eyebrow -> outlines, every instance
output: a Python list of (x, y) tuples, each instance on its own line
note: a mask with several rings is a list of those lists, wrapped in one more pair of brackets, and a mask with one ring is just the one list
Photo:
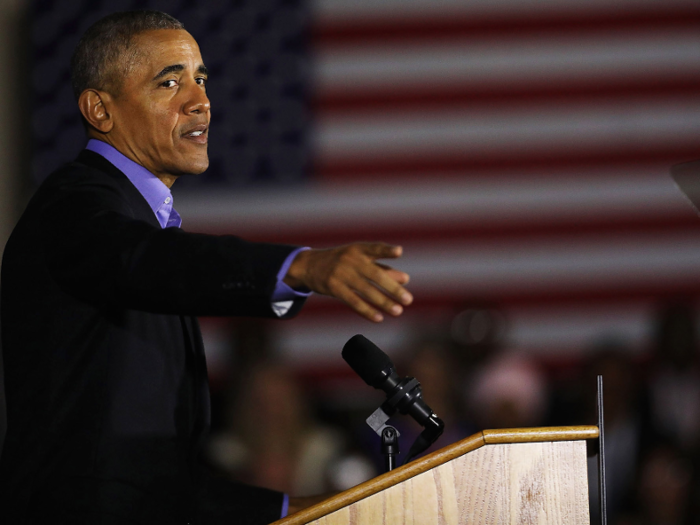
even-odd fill
[[(176, 72), (180, 72), (184, 70), (185, 66), (181, 64), (174, 64), (176, 65), (171, 65), (164, 68), (151, 80), (155, 81), (171, 73)], [(205, 65), (200, 65), (197, 69), (197, 73), (203, 74), (208, 76), (208, 70)]]

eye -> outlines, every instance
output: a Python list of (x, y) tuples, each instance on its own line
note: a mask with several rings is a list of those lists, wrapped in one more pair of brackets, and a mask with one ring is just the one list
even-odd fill
[(171, 80), (167, 80), (161, 83), (161, 86), (168, 88), (174, 87), (177, 83), (177, 81), (173, 79), (169, 79)]
[(202, 85), (206, 85), (208, 79), (205, 77), (197, 77), (195, 80), (197, 84)]

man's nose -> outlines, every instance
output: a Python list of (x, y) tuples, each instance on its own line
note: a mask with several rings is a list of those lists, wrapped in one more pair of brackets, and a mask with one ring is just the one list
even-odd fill
[(185, 105), (184, 110), (186, 114), (195, 113), (207, 113), (210, 109), (210, 103), (205, 90), (201, 85), (195, 84), (190, 91), (189, 96)]

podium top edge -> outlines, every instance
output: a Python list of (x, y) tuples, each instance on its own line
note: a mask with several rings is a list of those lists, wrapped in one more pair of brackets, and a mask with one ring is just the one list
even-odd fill
[(483, 432), (484, 440), (485, 444), (498, 444), (517, 443), (584, 440), (598, 438), (599, 434), (599, 430), (597, 426), (564, 426), (562, 427), (540, 427), (485, 430)]

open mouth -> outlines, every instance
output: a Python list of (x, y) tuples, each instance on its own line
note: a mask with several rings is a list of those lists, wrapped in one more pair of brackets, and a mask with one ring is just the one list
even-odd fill
[(189, 129), (182, 134), (183, 138), (194, 142), (200, 144), (206, 144), (208, 141), (208, 125), (202, 124)]

